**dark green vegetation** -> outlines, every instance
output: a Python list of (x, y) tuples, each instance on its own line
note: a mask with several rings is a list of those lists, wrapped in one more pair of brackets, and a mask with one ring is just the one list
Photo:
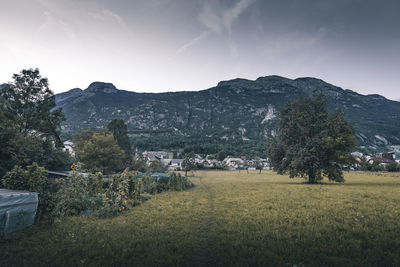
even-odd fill
[(0, 259), (3, 266), (83, 266), (127, 266), (171, 265), (188, 266), (198, 265), (249, 266), (261, 265), (276, 266), (400, 266), (400, 194), (400, 178), (398, 174), (345, 173), (346, 183), (342, 184), (328, 182), (318, 186), (305, 184), (300, 180), (294, 180), (268, 172), (259, 173), (255, 171), (248, 174), (244, 172), (197, 172), (195, 177), (191, 178), (196, 185), (192, 190), (177, 192), (165, 192), (115, 218), (100, 219), (93, 216), (70, 217), (51, 226), (36, 226), (24, 232), (0, 241)]
[(78, 133), (73, 137), (75, 151), (77, 160), (81, 163), (84, 170), (88, 170), (92, 172), (101, 172), (105, 174), (115, 173), (116, 172), (121, 171), (128, 167), (129, 158), (119, 146), (112, 133), (107, 130), (94, 131), (89, 129)]
[(54, 214), (53, 213), (58, 201), (57, 193), (63, 185), (55, 181), (48, 179), (48, 175), (47, 170), (42, 167), (40, 167), (35, 163), (32, 165), (26, 167), (28, 168), (23, 168), (19, 166), (16, 166), (3, 177), (2, 184), (0, 182), (0, 188), (5, 188), (13, 190), (22, 190), (32, 192), (37, 192), (39, 196), (39, 202), (35, 219), (36, 223), (41, 223), (43, 222), (48, 223), (53, 221)]
[(196, 166), (195, 157), (195, 153), (193, 152), (192, 152), (185, 154), (185, 155), (182, 161), (182, 167), (185, 172), (186, 177), (187, 176), (187, 172), (194, 169)]
[(130, 141), (129, 138), (127, 130), (127, 126), (122, 119), (114, 119), (107, 125), (107, 129), (111, 132), (119, 147), (124, 151), (125, 155), (125, 156), (128, 160), (132, 155), (132, 146)]
[(144, 200), (149, 198), (149, 194), (153, 194), (168, 190), (183, 190), (193, 186), (192, 182), (185, 177), (175, 173), (169, 174), (160, 173), (156, 174), (140, 174), (136, 172), (127, 170), (105, 178), (102, 173), (90, 174), (86, 176), (78, 172), (74, 172), (66, 179), (49, 179), (47, 170), (34, 164), (25, 168), (16, 166), (4, 176), (1, 187), (14, 190), (23, 190), (33, 192), (37, 192), (39, 196), (39, 202), (36, 219), (36, 224), (43, 223), (51, 223), (56, 219), (60, 220), (68, 216), (75, 216), (85, 214), (90, 214), (101, 217), (108, 217), (118, 215), (125, 211), (139, 204)]
[(310, 98), (302, 98), (288, 104), (279, 114), (279, 121), (277, 127), (277, 137), (271, 139), (267, 152), (271, 166), (280, 174), (288, 172), (291, 178), (297, 176), (308, 177), (309, 183), (316, 183), (321, 180), (325, 176), (330, 180), (338, 182), (344, 182), (342, 171), (344, 166), (352, 164), (354, 160), (350, 153), (356, 146), (356, 142), (351, 125), (344, 118), (343, 113), (340, 109), (330, 114), (328, 113), (326, 100), (322, 95), (316, 95)]
[(342, 109), (346, 118), (354, 127), (359, 146), (368, 146), (383, 147), (387, 145), (400, 144), (400, 138), (398, 134), (400, 130), (400, 103), (388, 100), (378, 95), (361, 95), (349, 90), (345, 90), (314, 78), (301, 78), (293, 80), (275, 76), (266, 76), (253, 81), (242, 79), (220, 82), (216, 87), (196, 92), (182, 92), (153, 94), (149, 93), (135, 93), (116, 89), (112, 84), (92, 83), (87, 90), (75, 89), (57, 95), (57, 106), (62, 108), (68, 120), (63, 123), (63, 136), (68, 137), (81, 129), (93, 127), (104, 127), (115, 117), (123, 119), (127, 125), (133, 145), (141, 150), (175, 150), (184, 149), (186, 153), (192, 151), (203, 154), (214, 154), (223, 149), (231, 155), (265, 156), (266, 140), (276, 128), (277, 112), (287, 104), (301, 97), (308, 97), (322, 92), (328, 100), (328, 110)]
[(13, 75), (13, 82), (4, 85), (0, 90), (0, 178), (4, 175), (6, 171), (12, 169), (14, 165), (19, 165), (26, 166), (36, 162), (40, 165), (52, 169), (66, 169), (71, 163), (68, 153), (62, 151), (62, 143), (59, 136), (60, 132), (60, 123), (65, 119), (61, 109), (56, 109), (55, 96), (49, 88), (47, 79), (40, 76), (39, 69), (29, 69)]

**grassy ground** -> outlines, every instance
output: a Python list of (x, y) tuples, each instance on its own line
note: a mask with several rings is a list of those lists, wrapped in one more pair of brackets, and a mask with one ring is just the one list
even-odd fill
[(0, 266), (40, 265), (44, 266), (65, 265), (73, 266), (146, 265), (237, 265), (278, 265), (282, 266), (305, 265), (363, 265), (400, 266), (400, 174), (347, 173), (345, 184), (327, 183), (320, 185), (303, 184), (301, 179), (294, 180), (267, 171), (259, 176), (258, 172), (196, 172), (196, 177), (191, 178), (197, 187), (183, 192), (166, 192), (155, 196), (150, 200), (117, 218), (101, 219), (86, 216), (69, 218), (62, 222), (46, 227), (33, 227), (21, 233), (0, 241)]

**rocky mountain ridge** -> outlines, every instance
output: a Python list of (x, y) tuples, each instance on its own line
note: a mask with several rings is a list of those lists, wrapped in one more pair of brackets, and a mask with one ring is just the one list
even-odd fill
[(362, 95), (350, 90), (345, 90), (315, 78), (304, 78), (290, 79), (278, 76), (265, 76), (255, 80), (237, 79), (226, 81), (222, 81), (216, 86), (205, 90), (161, 93), (139, 93), (120, 90), (110, 83), (93, 82), (87, 89), (83, 90), (78, 88), (56, 95), (57, 106), (62, 108), (68, 120), (62, 124), (64, 134), (68, 135), (85, 128), (98, 128), (103, 127), (114, 118), (120, 118), (124, 119), (131, 133), (150, 136), (156, 134), (161, 134), (187, 137), (196, 136), (218, 140), (237, 140), (246, 141), (264, 140), (275, 133), (276, 117), (280, 109), (287, 103), (301, 97), (307, 97), (317, 93), (323, 93), (328, 99), (330, 109), (342, 108), (347, 119), (354, 125), (359, 145), (375, 147), (400, 144), (400, 102), (389, 100), (379, 95)]

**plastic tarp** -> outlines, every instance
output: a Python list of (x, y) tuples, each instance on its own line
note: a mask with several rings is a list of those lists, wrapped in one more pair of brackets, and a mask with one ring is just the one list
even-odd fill
[(38, 203), (38, 193), (35, 192), (19, 191), (3, 189), (0, 189), (0, 235), (6, 235), (13, 232), (21, 230), (33, 224), (35, 219)]
[(154, 172), (152, 173), (141, 173), (135, 176), (136, 179), (143, 177), (141, 176), (150, 175), (152, 177), (153, 181), (163, 183), (168, 183), (169, 179), (170, 179), (170, 175), (165, 173)]

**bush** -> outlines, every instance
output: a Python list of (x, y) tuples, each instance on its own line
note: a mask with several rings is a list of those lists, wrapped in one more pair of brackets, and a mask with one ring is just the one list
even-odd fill
[(188, 179), (180, 174), (172, 173), (168, 182), (168, 189), (178, 191), (184, 190), (188, 188), (193, 187), (193, 183)]
[(104, 181), (102, 173), (91, 174), (87, 177), (75, 171), (69, 176), (67, 180), (49, 180), (47, 171), (35, 163), (25, 169), (19, 166), (15, 166), (13, 170), (9, 172), (4, 176), (3, 183), (5, 188), (16, 190), (25, 190), (39, 193), (39, 202), (37, 220), (53, 221), (55, 217), (76, 216), (84, 214), (92, 214), (102, 217), (107, 217), (119, 214), (132, 207), (149, 198), (147, 193), (153, 194), (168, 190), (175, 190), (180, 191), (193, 186), (190, 180), (180, 174), (172, 173), (170, 176), (158, 181), (148, 174), (138, 177), (138, 173), (126, 170), (111, 177), (107, 185)]
[(56, 216), (60, 217), (67, 216), (73, 216), (80, 215), (84, 213), (90, 213), (92, 205), (92, 201), (90, 197), (90, 189), (88, 179), (78, 172), (74, 171), (68, 178), (68, 183), (64, 185), (57, 195), (58, 202), (56, 206), (55, 212)]
[(56, 180), (49, 180), (47, 170), (39, 166), (35, 163), (23, 169), (21, 166), (16, 166), (3, 177), (3, 186), (8, 189), (15, 190), (24, 190), (32, 192), (37, 192), (39, 197), (39, 202), (37, 211), (36, 222), (50, 222), (54, 220), (53, 214), (57, 201), (56, 195), (62, 186), (62, 183)]
[(398, 163), (394, 162), (389, 164), (386, 167), (386, 171), (391, 172), (398, 172), (400, 171), (400, 167)]
[(101, 203), (97, 203), (99, 204), (96, 209), (96, 215), (101, 216), (107, 216), (114, 215), (118, 214), (131, 207), (135, 206), (138, 202), (140, 198), (140, 192), (138, 183), (135, 179), (135, 174), (137, 173), (125, 171), (123, 172), (112, 176), (108, 187), (105, 192), (101, 194)]

